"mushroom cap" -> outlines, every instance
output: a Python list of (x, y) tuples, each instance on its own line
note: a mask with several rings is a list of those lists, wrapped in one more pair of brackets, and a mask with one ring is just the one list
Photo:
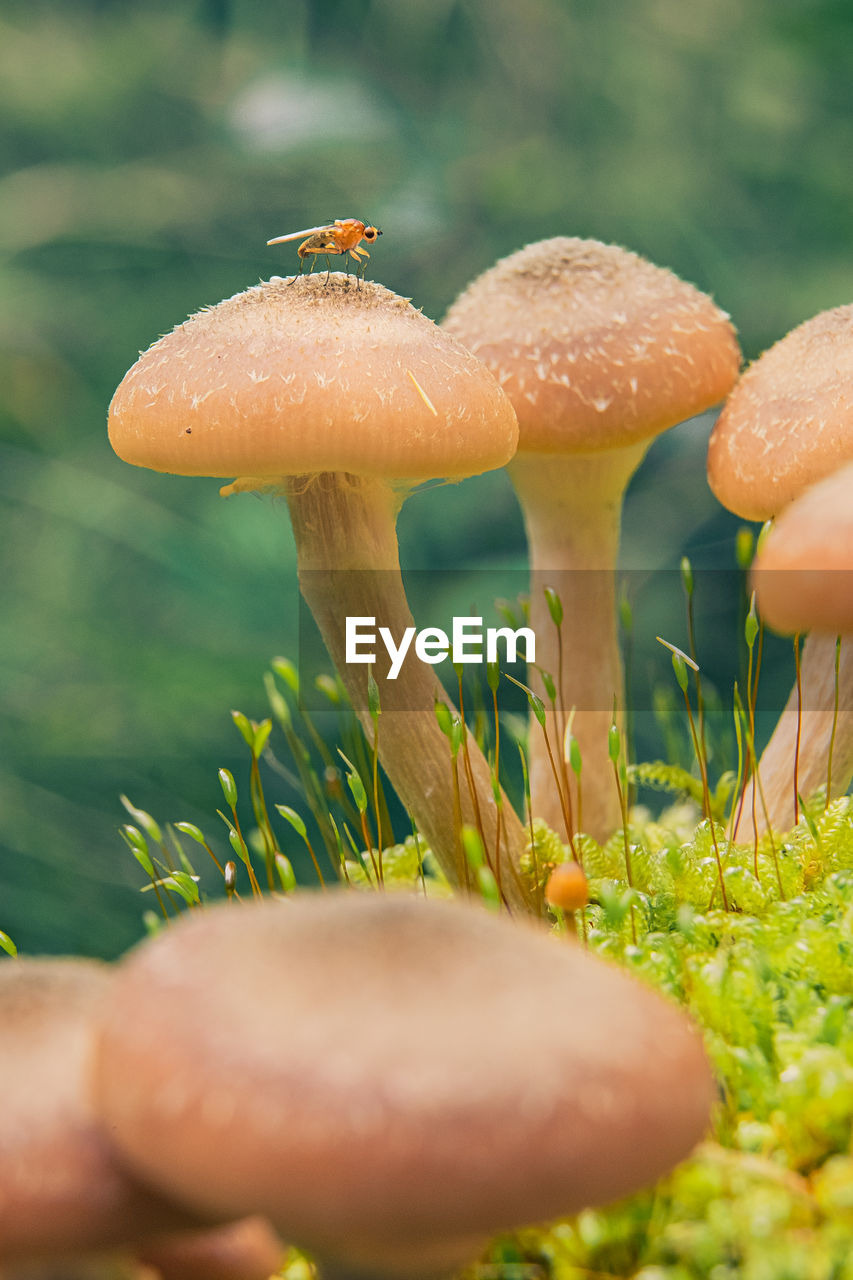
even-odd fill
[(64, 1251), (92, 1249), (135, 1241), (147, 1233), (197, 1224), (199, 1220), (139, 1186), (121, 1167), (95, 1115), (88, 1088), (95, 1020), (111, 981), (111, 970), (99, 962), (79, 959), (29, 958), (0, 963), (0, 1023), (3, 1045), (0, 1074), (0, 1261)]
[(745, 519), (764, 520), (776, 515), (803, 491), (853, 457), (853, 304), (825, 311), (797, 327), (761, 355), (742, 375), (719, 417), (710, 438), (708, 454), (708, 479), (712, 490), (723, 505)]
[(126, 959), (104, 1024), (97, 1064), (98, 1095), (105, 1121), (131, 1167), (196, 1207), (262, 1213), (288, 1238), (327, 1258), (415, 1275), (470, 1259), (494, 1231), (614, 1198), (655, 1178), (689, 1151), (706, 1126), (714, 1090), (699, 1038), (680, 1012), (637, 981), (530, 923), (498, 918), (470, 905), (339, 891), (195, 912)]
[(338, 272), (326, 284), (319, 278), (273, 279), (197, 313), (143, 353), (118, 386), (109, 410), (109, 436), (114, 449), (128, 463), (184, 475), (277, 477), (331, 471), (411, 480), (472, 475), (504, 465), (516, 450), (517, 428), (512, 407), (489, 373), (468, 352), (407, 301), (375, 283), (356, 284)]
[(809, 488), (785, 509), (767, 535), (753, 569), (753, 584), (763, 618), (775, 629), (785, 633), (816, 630), (834, 635), (853, 632), (853, 462)]
[(606, 450), (645, 440), (722, 400), (737, 377), (741, 356), (732, 324), (710, 298), (670, 272), (625, 249), (593, 240), (559, 237), (535, 243), (500, 261), (473, 282), (451, 307), (442, 325), (491, 368), (519, 416), (519, 451), (575, 453)]
[(586, 875), (580, 865), (571, 859), (557, 865), (548, 878), (544, 894), (546, 903), (566, 911), (573, 912), (585, 906), (589, 901), (589, 886)]

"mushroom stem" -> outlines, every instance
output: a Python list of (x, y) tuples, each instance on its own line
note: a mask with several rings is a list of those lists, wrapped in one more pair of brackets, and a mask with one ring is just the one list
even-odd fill
[(344, 1261), (333, 1258), (315, 1256), (314, 1261), (319, 1280), (449, 1280), (482, 1252), (488, 1240), (477, 1238), (448, 1243), (440, 1241), (431, 1245), (423, 1241), (416, 1249), (409, 1243), (396, 1248), (383, 1248), (382, 1261), (374, 1261), (377, 1256), (375, 1248), (369, 1251), (370, 1263), (358, 1258), (348, 1258)]
[(104, 1254), (73, 1256), (63, 1254), (54, 1258), (20, 1259), (0, 1268), (0, 1280), (153, 1280), (150, 1271), (143, 1271), (135, 1259), (128, 1254)]
[[(451, 704), (432, 668), (409, 653), (397, 679), (387, 679), (390, 662), (384, 645), (376, 639), (374, 665), (346, 661), (346, 618), (374, 618), (377, 637), (379, 627), (387, 627), (398, 645), (407, 627), (414, 626), (400, 574), (395, 522), (405, 495), (385, 481), (341, 473), (324, 473), (288, 480), (285, 487), (297, 549), (300, 587), (355, 711), (370, 736), (373, 731), (367, 692), (368, 671), (372, 670), (380, 691), (381, 722), (379, 757), (388, 778), (452, 884), (459, 883), (458, 833), (454, 807), (449, 745), (437, 722), (435, 699)], [(528, 840), (523, 826), (506, 798), (503, 802), (501, 865), (493, 869), (508, 906), (530, 909), (531, 901), (518, 868)], [(473, 780), (486, 849), (495, 849), (498, 811), (494, 799), (490, 767), (470, 735), (468, 743)], [(475, 822), (474, 805), (468, 789), (462, 789), (462, 822)]]
[[(551, 675), (557, 687), (557, 715), (548, 710), (547, 729), (555, 750), (563, 754), (564, 715), (574, 714), (571, 730), (582, 752), (583, 828), (598, 840), (605, 840), (622, 823), (619, 799), (612, 780), (607, 744), (615, 697), (619, 717), (623, 710), (623, 674), (617, 635), (615, 577), (620, 531), (622, 498), (630, 478), (649, 447), (649, 439), (617, 450), (585, 454), (518, 454), (508, 467), (524, 513), (531, 566), (531, 626), (535, 634), (537, 667)], [(564, 817), (543, 735), (531, 724), (529, 755), (533, 811), (564, 837)], [(543, 591), (548, 586), (558, 593), (564, 610), (559, 637)], [(528, 676), (537, 693), (544, 690), (538, 671)], [(575, 818), (578, 812), (575, 778), (569, 780)]]
[[(814, 632), (807, 637), (802, 651), (802, 716), (797, 782), (798, 792), (806, 799), (827, 782), (829, 748), (834, 714), (836, 637)], [(759, 775), (767, 811), (766, 819), (760, 791), (755, 803), (756, 824), (759, 836), (769, 829), (783, 833), (794, 826), (794, 759), (797, 735), (798, 697), (795, 685), (759, 763)], [(835, 797), (845, 794), (853, 775), (853, 645), (842, 642), (839, 665), (839, 700), (838, 719), (833, 749), (832, 790)], [(749, 782), (736, 834), (742, 840), (748, 840), (752, 835), (753, 783)]]
[(471, 1257), (465, 1257), (456, 1259), (455, 1265), (437, 1270), (421, 1271), (419, 1267), (412, 1270), (411, 1262), (394, 1270), (384, 1267), (354, 1267), (347, 1263), (315, 1261), (315, 1268), (320, 1280), (450, 1280)]

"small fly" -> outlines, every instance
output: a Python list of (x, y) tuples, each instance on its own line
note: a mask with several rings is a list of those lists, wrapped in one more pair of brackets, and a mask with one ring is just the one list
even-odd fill
[(366, 265), (366, 261), (371, 255), (361, 246), (363, 241), (369, 244), (374, 243), (382, 233), (377, 227), (349, 217), (330, 224), (302, 230), (273, 238), (266, 243), (272, 245), (307, 237), (297, 248), (300, 264), (299, 276), (303, 274), (306, 259), (310, 256), (312, 260), (308, 274), (312, 273), (318, 256), (325, 256), (327, 265), (327, 284), (331, 273), (330, 256), (349, 255), (346, 262), (348, 275), (350, 257), (357, 263), (356, 275), (360, 285)]

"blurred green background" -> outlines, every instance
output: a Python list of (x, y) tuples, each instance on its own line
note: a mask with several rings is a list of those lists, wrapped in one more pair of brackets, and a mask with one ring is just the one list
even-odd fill
[[(261, 677), (271, 655), (293, 649), (298, 628), (294, 560), (286, 511), (272, 500), (219, 500), (216, 482), (159, 476), (122, 465), (107, 446), (104, 417), (112, 391), (139, 351), (194, 310), (295, 265), (294, 246), (266, 249), (269, 236), (338, 217), (358, 216), (384, 228), (369, 273), (438, 319), (461, 287), (498, 257), (538, 238), (570, 233), (624, 244), (696, 283), (733, 315), (749, 358), (811, 313), (852, 299), (853, 15), (847, 0), (296, 0), (271, 5), (238, 0), (5, 0), (0, 19), (0, 538), (4, 568), (0, 632), (0, 922), (22, 949), (115, 954), (140, 934), (139, 872), (118, 838), (120, 791), (163, 818), (214, 823), (220, 764), (246, 776), (229, 708), (265, 715)], [(633, 487), (626, 516), (625, 561), (638, 569), (675, 565), (685, 549), (704, 567), (729, 567), (735, 522), (720, 513), (703, 480), (708, 418), (678, 429), (656, 445)], [(505, 477), (496, 475), (424, 494), (407, 504), (402, 523), (403, 562), (414, 568), (523, 565), (522, 524)], [(708, 648), (718, 656), (714, 630), (735, 608), (721, 596), (701, 603)], [(677, 595), (654, 624), (678, 643), (684, 631)], [(636, 637), (638, 669), (667, 663), (648, 636)]]

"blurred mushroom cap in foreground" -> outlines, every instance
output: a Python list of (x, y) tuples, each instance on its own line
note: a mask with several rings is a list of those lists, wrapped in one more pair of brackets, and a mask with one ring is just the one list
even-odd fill
[(615, 1198), (651, 1181), (688, 1153), (707, 1125), (714, 1089), (699, 1037), (681, 1012), (628, 976), (532, 923), (495, 917), (474, 906), (339, 890), (198, 912), (136, 949), (124, 963), (105, 1021), (95, 1070), (104, 1121), (133, 1169), (200, 1210), (263, 1213), (289, 1239), (328, 1261), (376, 1274), (438, 1275), (472, 1259), (493, 1232)]

